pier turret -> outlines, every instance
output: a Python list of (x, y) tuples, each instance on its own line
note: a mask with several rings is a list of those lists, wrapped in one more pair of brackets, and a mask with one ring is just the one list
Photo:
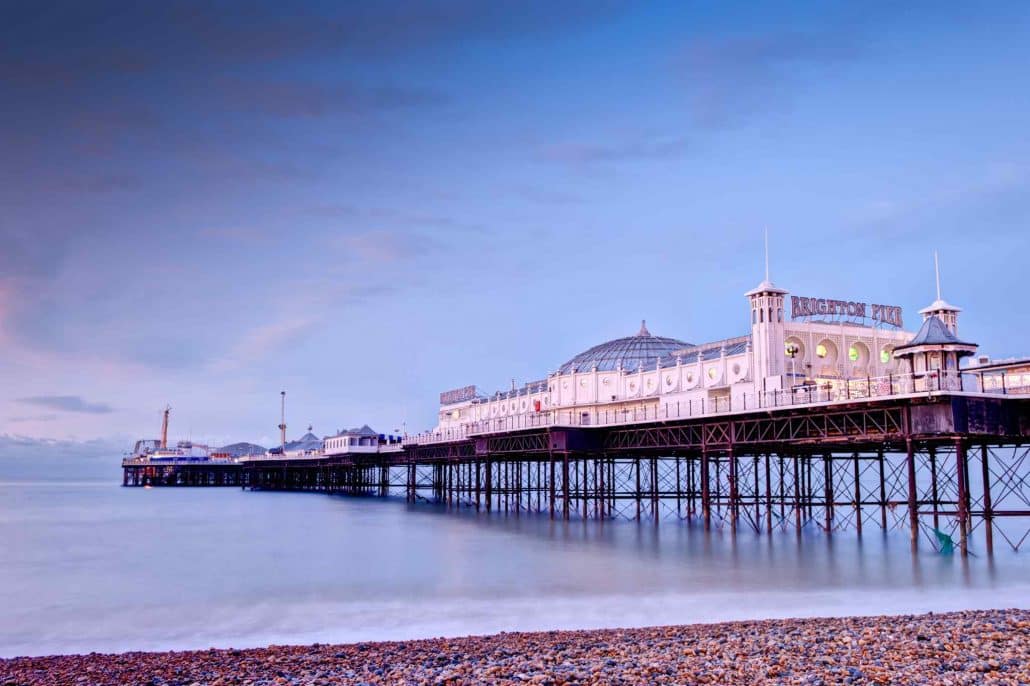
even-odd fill
[(769, 269), (768, 235), (766, 232), (765, 243), (765, 278), (758, 286), (746, 293), (751, 307), (751, 338), (753, 361), (753, 377), (760, 386), (760, 390), (778, 390), (782, 384), (782, 376), (784, 372), (784, 297), (788, 292), (771, 283)]
[(936, 289), (936, 300), (928, 306), (919, 311), (924, 317), (924, 322), (932, 317), (937, 317), (951, 333), (957, 336), (957, 318), (962, 309), (953, 305), (943, 299), (941, 293), (941, 284), (939, 262), (937, 251), (935, 251), (934, 258)]
[(904, 361), (908, 372), (912, 374), (916, 390), (948, 389), (953, 390), (962, 389), (958, 371), (961, 358), (976, 354), (977, 344), (961, 341), (957, 335), (957, 316), (961, 309), (944, 301), (941, 295), (939, 261), (935, 251), (934, 259), (937, 298), (932, 304), (919, 312), (925, 317), (921, 328), (909, 342), (894, 349), (894, 358)]

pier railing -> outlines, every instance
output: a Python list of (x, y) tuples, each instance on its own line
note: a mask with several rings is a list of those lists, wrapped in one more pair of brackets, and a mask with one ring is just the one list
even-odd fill
[[(658, 392), (607, 403), (591, 403), (588, 408), (574, 406), (528, 414), (497, 417), (475, 421), (458, 427), (408, 436), (404, 443), (429, 444), (462, 440), (478, 435), (556, 426), (606, 426), (686, 419), (760, 410), (796, 407), (807, 407), (945, 392), (978, 395), (1017, 395), (1030, 394), (1030, 387), (1012, 387), (984, 390), (975, 375), (953, 370), (937, 370), (929, 373), (893, 375), (847, 379), (827, 379), (783, 389), (682, 401), (662, 400), (672, 394)], [(631, 403), (650, 403), (642, 407), (615, 407)]]

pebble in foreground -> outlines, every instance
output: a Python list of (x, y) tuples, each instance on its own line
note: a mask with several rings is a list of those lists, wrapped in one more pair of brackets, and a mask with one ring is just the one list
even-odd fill
[(151, 684), (155, 685), (236, 684), (541, 684), (1030, 684), (1030, 610), (1003, 610), (912, 616), (759, 621), (637, 629), (500, 634), (495, 636), (344, 645), (274, 646), (264, 649), (60, 656), (0, 660), (0, 684)]

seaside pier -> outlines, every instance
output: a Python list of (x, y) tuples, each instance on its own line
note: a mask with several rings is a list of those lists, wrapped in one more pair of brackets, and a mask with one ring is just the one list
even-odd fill
[[(377, 453), (297, 458), (270, 456), (222, 466), (179, 464), (149, 478), (150, 485), (237, 486), (257, 490), (291, 490), (436, 502), (455, 508), (518, 515), (536, 513), (556, 519), (661, 521), (685, 520), (734, 533), (818, 530), (828, 534), (908, 531), (913, 549), (921, 544), (990, 554), (1000, 545), (1022, 550), (1030, 533), (1030, 398), (937, 392), (766, 407), (693, 417), (642, 417), (634, 421), (579, 425), (570, 421), (493, 431), (486, 427), (473, 435), (403, 444)], [(147, 484), (146, 467), (126, 465), (127, 485)]]
[[(282, 463), (284, 483), (266, 473), (243, 477), (251, 488), (291, 488), (383, 495), (402, 488), (408, 501), (424, 498), (452, 506), (507, 513), (542, 512), (553, 518), (664, 520), (695, 519), (710, 527), (767, 532), (815, 527), (826, 532), (908, 529), (914, 547), (922, 536), (934, 547), (951, 539), (965, 552), (975, 531), (982, 535), (984, 551), (993, 552), (996, 536), (1018, 551), (1030, 532), (1030, 440), (1030, 401), (939, 395), (795, 408), (783, 407), (700, 418), (661, 420), (609, 426), (554, 426), (471, 436), (461, 440), (411, 446), (377, 465), (324, 464), (325, 474), (342, 473), (320, 483), (317, 466)], [(1010, 519), (1014, 525), (996, 526), (1001, 519)]]
[(400, 437), (381, 437), (367, 426), (320, 438), (310, 433), (288, 445), (283, 404), (280, 447), (226, 465), (158, 464), (145, 454), (125, 461), (125, 485), (226, 485), (258, 490), (296, 490), (430, 501), (457, 508), (512, 515), (539, 513), (557, 519), (688, 520), (734, 533), (820, 530), (827, 533), (907, 530), (914, 550), (922, 541), (938, 549), (993, 553), (998, 545), (1021, 551), (1030, 537), (1030, 360), (994, 364), (958, 334), (959, 309), (942, 299), (938, 272), (936, 301), (919, 311), (923, 320), (917, 332), (904, 331), (901, 307), (845, 300), (791, 296), (766, 279), (746, 293), (751, 329), (745, 335), (699, 344), (653, 335), (643, 321), (637, 334), (606, 341), (571, 358), (543, 379), (484, 396), (472, 385), (441, 393), (437, 425), (428, 432)]

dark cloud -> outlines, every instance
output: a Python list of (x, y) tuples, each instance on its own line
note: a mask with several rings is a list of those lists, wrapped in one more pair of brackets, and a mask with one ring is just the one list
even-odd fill
[(662, 160), (680, 158), (689, 151), (689, 144), (685, 137), (678, 136), (667, 138), (641, 138), (615, 143), (579, 143), (573, 142), (552, 144), (543, 148), (540, 152), (542, 159), (576, 165), (599, 163), (647, 160)]
[(356, 84), (328, 85), (298, 81), (227, 81), (220, 84), (217, 90), (228, 106), (241, 110), (279, 117), (318, 117), (336, 114), (352, 114), (359, 115), (441, 104), (447, 101), (446, 95), (429, 90), (386, 86), (365, 87)]
[(691, 117), (697, 125), (717, 128), (736, 124), (756, 113), (779, 106), (788, 96), (788, 85), (803, 68), (835, 66), (855, 59), (862, 53), (860, 36), (847, 30), (831, 31), (820, 33), (804, 33), (788, 32), (694, 38), (687, 44), (679, 66), (692, 103)]
[[(42, 4), (29, 1), (6, 3), (0, 37), (7, 46), (7, 68), (0, 72), (0, 78), (36, 85), (45, 81), (84, 82), (147, 72), (220, 68), (330, 54), (378, 58), (460, 40), (495, 40), (517, 35), (566, 31), (613, 17), (625, 3), (608, 0), (569, 0), (559, 3), (527, 3), (514, 0), (448, 0), (444, 1), (402, 0), (388, 3), (344, 2), (319, 6), (260, 1), (243, 4), (218, 4), (188, 0), (153, 3), (96, 0), (89, 3), (70, 1)], [(54, 58), (62, 52), (68, 59)]]
[(49, 185), (50, 190), (80, 193), (110, 193), (136, 190), (141, 187), (142, 181), (139, 176), (127, 174), (100, 174), (91, 176), (82, 175), (54, 179)]
[(49, 395), (20, 398), (16, 402), (66, 412), (96, 414), (106, 414), (115, 411), (112, 407), (106, 403), (85, 401), (81, 396), (67, 395)]

